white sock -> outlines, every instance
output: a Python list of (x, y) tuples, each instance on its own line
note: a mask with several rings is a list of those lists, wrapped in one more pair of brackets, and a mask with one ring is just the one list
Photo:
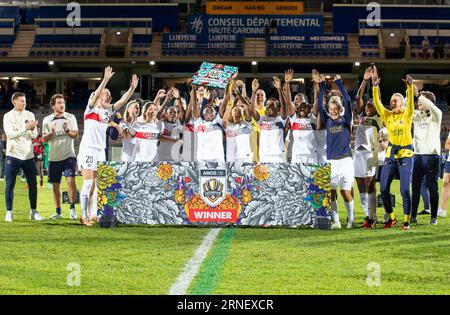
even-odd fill
[(368, 207), (368, 195), (365, 191), (364, 193), (360, 193), (361, 205), (363, 209), (366, 216), (369, 216)]
[(350, 201), (352, 202), (344, 202), (345, 207), (347, 211), (347, 216), (349, 224), (350, 222), (354, 222), (354, 200)]
[(90, 196), (90, 200), (89, 207), (90, 216), (97, 216), (98, 211), (97, 206), (97, 202), (98, 198), (97, 193), (97, 187), (95, 187), (94, 190), (93, 194)]
[(368, 208), (368, 213), (369, 219), (374, 220), (376, 217), (376, 194), (374, 193), (369, 193), (367, 194)]
[(337, 201), (332, 201), (331, 204), (331, 211), (332, 219), (334, 223), (338, 223), (339, 221), (339, 216), (338, 212)]
[(86, 217), (85, 218), (90, 216), (90, 191), (93, 183), (93, 179), (86, 179), (88, 180), (83, 180), (83, 185), (80, 194), (80, 204), (82, 213), (82, 217)]

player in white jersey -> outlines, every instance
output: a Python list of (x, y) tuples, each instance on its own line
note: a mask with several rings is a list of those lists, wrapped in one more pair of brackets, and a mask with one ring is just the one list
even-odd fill
[(317, 144), (314, 132), (316, 128), (317, 112), (318, 112), (317, 103), (314, 103), (312, 110), (305, 95), (301, 93), (297, 94), (292, 103), (291, 92), (289, 84), (293, 78), (294, 70), (289, 70), (285, 72), (286, 92), (286, 96), (285, 94), (290, 124), (290, 129), (292, 145), (292, 157), (291, 161), (294, 163), (308, 163), (310, 164), (318, 162), (317, 153)]
[[(226, 158), (227, 162), (252, 162), (252, 158), (250, 142), (250, 136), (252, 124), (252, 117), (250, 111), (250, 104), (242, 95), (237, 88), (237, 85), (233, 86), (233, 81), (227, 88), (228, 97), (230, 100), (226, 106), (222, 121), (222, 125), (225, 129), (226, 141)], [(234, 101), (231, 100), (230, 93), (233, 88), (237, 97)]]
[(148, 102), (144, 104), (143, 113), (144, 122), (139, 121), (133, 124), (131, 128), (134, 135), (135, 145), (132, 157), (132, 161), (143, 162), (158, 162), (158, 144), (164, 127), (164, 123), (157, 120), (158, 108), (154, 102)]
[(372, 100), (367, 101), (364, 106), (363, 97), (367, 84), (371, 77), (371, 69), (369, 66), (366, 70), (357, 94), (356, 101), (358, 117), (358, 124), (356, 128), (354, 162), (355, 176), (360, 194), (361, 204), (366, 215), (364, 222), (363, 227), (368, 228), (373, 228), (377, 220), (376, 213), (376, 177), (378, 162), (378, 134), (380, 130), (380, 119), (376, 111)]
[[(164, 129), (161, 136), (158, 151), (159, 161), (173, 161), (177, 162), (181, 160), (180, 151), (182, 141), (180, 141), (180, 135), (182, 132), (182, 122), (184, 119), (185, 111), (183, 105), (184, 100), (180, 96), (179, 89), (173, 88), (169, 90), (166, 98), (157, 115), (157, 119), (164, 122)], [(174, 100), (173, 105), (169, 106), (168, 105), (173, 98)]]
[(133, 75), (130, 87), (126, 93), (115, 103), (111, 105), (111, 92), (105, 87), (114, 74), (113, 69), (109, 66), (105, 68), (103, 80), (97, 89), (90, 96), (87, 107), (84, 114), (84, 133), (80, 144), (80, 148), (78, 156), (78, 165), (82, 170), (83, 180), (83, 184), (80, 195), (80, 201), (82, 212), (81, 220), (85, 226), (92, 226), (97, 219), (94, 209), (96, 205), (95, 201), (96, 197), (96, 193), (94, 193), (96, 187), (95, 178), (96, 180), (97, 161), (105, 161), (106, 134), (106, 130), (112, 113), (119, 110), (126, 104), (136, 88), (138, 83), (138, 77)]
[(77, 192), (75, 179), (77, 162), (74, 147), (74, 139), (77, 139), (79, 135), (76, 118), (72, 114), (65, 112), (65, 102), (63, 94), (54, 94), (50, 100), (50, 106), (53, 110), (52, 114), (44, 118), (43, 123), (43, 135), (44, 141), (49, 143), (50, 154), (49, 158), (48, 177), (48, 181), (52, 183), (53, 191), (53, 196), (56, 212), (51, 218), (56, 219), (62, 218), (61, 209), (61, 194), (60, 185), (62, 175), (65, 175), (68, 190), (68, 194), (70, 206), (70, 217), (74, 220), (78, 217), (75, 210), (76, 190)]
[(197, 136), (197, 161), (210, 162), (225, 162), (223, 142), (223, 130), (221, 125), (222, 121), (221, 117), (225, 111), (225, 102), (224, 100), (220, 109), (220, 113), (217, 113), (216, 109), (209, 105), (205, 106), (203, 110), (203, 119), (200, 115), (200, 103), (194, 104), (193, 110), (193, 114), (194, 122), (193, 120), (194, 131)]
[(274, 85), (277, 90), (280, 97), (280, 103), (274, 98), (269, 98), (266, 102), (266, 110), (265, 115), (259, 115), (255, 108), (256, 106), (256, 102), (252, 102), (251, 107), (252, 116), (254, 117), (260, 127), (259, 148), (259, 162), (264, 163), (275, 163), (286, 162), (286, 158), (284, 136), (284, 129), (287, 119), (285, 104), (282, 97), (281, 86), (281, 82), (277, 77), (273, 77)]
[(123, 162), (128, 162), (132, 161), (132, 156), (134, 149), (135, 144), (134, 137), (134, 133), (132, 128), (131, 128), (136, 121), (140, 111), (140, 105), (137, 100), (133, 100), (128, 102), (124, 111), (123, 120), (118, 124), (113, 121), (109, 122), (109, 126), (115, 127), (119, 132), (122, 137), (123, 146), (122, 149), (122, 154), (121, 158)]
[(183, 143), (182, 148), (181, 160), (185, 162), (191, 162), (196, 161), (197, 157), (197, 136), (194, 130), (194, 125), (192, 115), (193, 110), (194, 106), (197, 106), (196, 87), (195, 85), (192, 85), (190, 95), (190, 99), (185, 114), (183, 118), (184, 123), (182, 127), (182, 139)]

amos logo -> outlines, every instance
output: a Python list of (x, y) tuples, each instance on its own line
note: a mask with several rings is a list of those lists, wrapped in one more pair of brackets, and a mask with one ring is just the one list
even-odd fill
[(211, 207), (215, 207), (221, 203), (225, 199), (227, 183), (226, 182), (226, 169), (200, 169), (200, 196), (205, 203)]

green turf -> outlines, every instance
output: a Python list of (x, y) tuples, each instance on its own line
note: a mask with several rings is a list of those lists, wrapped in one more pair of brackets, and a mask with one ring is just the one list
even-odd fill
[[(389, 230), (378, 228), (374, 230), (359, 229), (334, 231), (319, 231), (307, 229), (259, 228), (245, 228), (223, 229), (188, 292), (192, 294), (309, 294), (450, 294), (450, 286), (450, 218), (439, 218), (438, 226), (428, 226), (428, 216), (419, 216), (420, 226), (413, 225), (411, 231), (401, 231), (399, 227)], [(15, 193), (15, 222), (7, 225), (0, 216), (0, 294), (166, 294), (209, 229), (181, 227), (122, 227), (115, 229), (87, 228), (71, 220), (35, 222), (28, 221), (28, 199), (24, 183), (18, 181)], [(46, 219), (54, 212), (50, 188), (39, 188), (39, 210)], [(371, 287), (367, 285), (367, 267), (370, 262), (377, 262), (381, 267), (381, 287)], [(66, 270), (68, 263), (78, 263), (81, 267), (81, 286), (69, 287), (66, 280), (70, 272)], [(0, 182), (0, 214), (4, 215), (4, 182)], [(356, 197), (357, 222), (362, 222), (363, 215)], [(396, 212), (401, 218), (400, 195), (396, 194), (397, 201)], [(345, 211), (340, 201), (341, 221), (345, 223)], [(398, 182), (394, 181), (392, 191), (398, 191)], [(68, 209), (66, 204), (63, 209), (63, 214), (68, 217)], [(378, 216), (382, 217), (382, 209), (378, 208)]]
[[(412, 225), (411, 231), (402, 231), (399, 226), (389, 230), (382, 229), (381, 225), (372, 230), (357, 228), (349, 230), (343, 225), (343, 229), (336, 231), (319, 231), (307, 229), (257, 228), (238, 228), (230, 246), (226, 250), (225, 256), (219, 253), (224, 250), (220, 243), (215, 244), (193, 285), (190, 292), (194, 294), (373, 294), (450, 294), (450, 220), (446, 218), (439, 218), (438, 226), (428, 226), (429, 216), (419, 216), (419, 225)], [(372, 261), (380, 266), (380, 286), (368, 286), (368, 278), (373, 283), (373, 269), (368, 270), (368, 266)], [(212, 280), (216, 283), (213, 291), (202, 285), (202, 276), (210, 273), (214, 270)], [(357, 195), (356, 208), (357, 222), (362, 223), (364, 215)], [(395, 211), (402, 222), (401, 196), (397, 192)], [(342, 201), (339, 204), (341, 223), (345, 222), (346, 216)], [(399, 191), (399, 181), (394, 181), (392, 191)], [(378, 208), (378, 216), (382, 218), (383, 210)], [(222, 257), (218, 262), (214, 257)]]
[[(67, 219), (54, 222), (48, 220), (41, 222), (32, 222), (28, 220), (29, 206), (25, 184), (18, 180), (15, 192), (14, 213), (14, 223), (5, 223), (3, 219), (4, 211), (4, 182), (0, 183), (1, 198), (0, 203), (1, 214), (0, 223), (0, 294), (166, 294), (171, 285), (175, 281), (203, 237), (210, 229), (205, 229), (166, 227), (122, 227), (115, 229), (90, 228), (84, 227), (78, 222)], [(48, 218), (54, 211), (50, 190), (46, 186), (38, 190), (38, 201), (39, 209), (44, 218)], [(67, 286), (67, 277), (72, 278), (66, 266), (70, 263), (79, 263), (81, 270), (81, 286)], [(68, 218), (68, 205), (64, 205), (63, 214)]]

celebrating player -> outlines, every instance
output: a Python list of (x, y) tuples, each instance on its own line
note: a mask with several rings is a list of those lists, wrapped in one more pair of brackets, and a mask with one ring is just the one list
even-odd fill
[(360, 194), (361, 204), (366, 215), (364, 222), (363, 227), (368, 228), (374, 227), (376, 219), (376, 182), (375, 178), (378, 162), (378, 135), (380, 128), (380, 120), (373, 104), (373, 100), (368, 100), (364, 106), (363, 97), (368, 81), (371, 79), (371, 68), (367, 68), (364, 74), (363, 80), (359, 88), (356, 101), (358, 116), (358, 125), (356, 129), (355, 144), (354, 166), (355, 170), (355, 176)]
[(233, 86), (232, 83), (227, 87), (226, 93), (228, 94), (226, 99), (231, 98), (230, 89), (234, 88), (237, 98), (235, 101), (236, 105), (233, 106), (233, 102), (231, 100), (225, 105), (226, 109), (222, 120), (222, 124), (225, 130), (226, 140), (226, 158), (227, 162), (252, 162), (250, 142), (250, 138), (252, 119), (249, 102), (244, 98), (237, 88), (237, 86)]
[(197, 135), (197, 161), (212, 162), (225, 162), (223, 142), (223, 130), (221, 126), (222, 121), (222, 117), (224, 113), (227, 100), (225, 98), (220, 108), (220, 113), (218, 113), (214, 107), (209, 105), (205, 106), (202, 113), (203, 119), (200, 115), (200, 103), (194, 104), (193, 111), (193, 116), (194, 120), (193, 124), (195, 132)]
[[(179, 89), (173, 88), (167, 93), (167, 96), (157, 115), (158, 119), (164, 122), (164, 129), (160, 139), (160, 144), (158, 149), (159, 161), (180, 161), (180, 135), (182, 132), (182, 124), (185, 114), (183, 103), (184, 99), (180, 97)], [(173, 97), (174, 99), (174, 104), (168, 107), (168, 105)]]
[(133, 129), (131, 128), (136, 121), (139, 115), (140, 109), (140, 105), (138, 101), (134, 100), (128, 102), (125, 109), (122, 121), (118, 124), (113, 121), (110, 122), (109, 125), (115, 127), (119, 132), (122, 137), (122, 162), (128, 162), (132, 161), (132, 156), (135, 146), (133, 137), (134, 137)]
[(331, 166), (331, 205), (333, 221), (332, 229), (340, 229), (341, 225), (339, 219), (337, 204), (337, 195), (336, 190), (339, 185), (347, 212), (347, 228), (352, 228), (354, 220), (354, 204), (352, 191), (354, 176), (354, 168), (350, 146), (352, 117), (351, 103), (350, 98), (345, 88), (339, 75), (335, 76), (334, 81), (338, 87), (343, 99), (336, 95), (331, 97), (328, 103), (328, 112), (324, 109), (323, 102), (325, 87), (325, 82), (323, 78), (317, 71), (313, 71), (313, 80), (319, 84), (318, 105), (320, 116), (327, 130), (327, 159)]
[(290, 122), (290, 131), (292, 134), (292, 163), (317, 163), (317, 144), (314, 132), (316, 128), (316, 122), (318, 109), (317, 105), (315, 101), (312, 109), (305, 95), (300, 93), (297, 94), (292, 103), (291, 96), (291, 92), (289, 87), (289, 83), (292, 79), (294, 73), (292, 69), (285, 72), (285, 79), (287, 90), (286, 100)]
[(84, 133), (80, 145), (80, 150), (78, 156), (78, 160), (79, 166), (82, 170), (83, 180), (83, 185), (81, 191), (80, 198), (82, 213), (81, 220), (85, 226), (92, 226), (92, 222), (97, 219), (91, 208), (94, 207), (93, 203), (91, 199), (94, 196), (97, 162), (105, 160), (106, 132), (109, 120), (113, 113), (121, 109), (126, 104), (136, 88), (138, 83), (138, 77), (133, 75), (130, 87), (120, 100), (113, 104), (111, 104), (112, 97), (110, 91), (105, 87), (114, 74), (112, 68), (108, 66), (105, 70), (103, 79), (96, 91), (91, 94), (88, 104), (84, 114)]
[(135, 145), (132, 157), (132, 161), (143, 162), (158, 162), (158, 144), (165, 124), (157, 119), (158, 107), (154, 102), (150, 101), (144, 104), (143, 111), (143, 117), (144, 121), (137, 121), (130, 128), (130, 133), (135, 135), (134, 136)]
[(384, 204), (385, 210), (390, 217), (384, 228), (392, 228), (397, 222), (392, 206), (390, 195), (390, 186), (394, 178), (395, 171), (398, 170), (400, 177), (400, 188), (403, 201), (404, 221), (402, 225), (402, 230), (408, 230), (410, 227), (411, 204), (410, 185), (412, 177), (413, 159), (413, 151), (411, 129), (414, 112), (414, 94), (412, 82), (413, 79), (408, 75), (405, 81), (407, 85), (407, 99), (406, 108), (403, 107), (404, 102), (404, 98), (402, 94), (398, 93), (393, 94), (390, 101), (390, 106), (391, 110), (387, 110), (382, 104), (379, 99), (379, 84), (380, 80), (375, 65), (372, 70), (373, 98), (375, 107), (378, 113), (385, 123), (388, 130), (389, 143), (386, 154), (385, 162), (381, 173), (380, 184), (381, 195)]
[(75, 209), (76, 195), (76, 184), (75, 179), (77, 162), (74, 147), (74, 140), (79, 136), (76, 118), (72, 114), (65, 112), (65, 102), (63, 94), (54, 94), (50, 100), (50, 106), (54, 113), (44, 118), (43, 123), (43, 137), (45, 142), (49, 144), (50, 148), (48, 181), (53, 185), (53, 196), (56, 212), (50, 219), (58, 219), (62, 218), (61, 207), (61, 194), (60, 185), (62, 174), (66, 178), (70, 208), (70, 216), (73, 220), (77, 219), (77, 214)]
[[(264, 116), (266, 111), (266, 106), (265, 108), (266, 100), (266, 94), (264, 90), (259, 88), (259, 84), (258, 79), (255, 78), (252, 82), (252, 86), (251, 107), (254, 103), (254, 107), (259, 116)], [(252, 159), (256, 164), (259, 160), (259, 149), (260, 127), (257, 122), (253, 117), (252, 119), (252, 129), (250, 137), (251, 145)]]
[(436, 100), (433, 92), (423, 91), (419, 94), (414, 84), (414, 97), (418, 98), (418, 110), (414, 111), (413, 121), (414, 125), (414, 149), (412, 181), (412, 202), (411, 223), (417, 223), (417, 213), (421, 192), (421, 188), (424, 178), (426, 179), (426, 186), (429, 193), (431, 216), (430, 225), (437, 225), (437, 217), (439, 197), (438, 184), (438, 180), (440, 168), (440, 159), (441, 145), (439, 136), (441, 127), (442, 113), (440, 109), (435, 105)]
[[(287, 121), (286, 108), (281, 89), (281, 81), (275, 75), (273, 78), (274, 85), (277, 90), (280, 97), (280, 102), (273, 98), (269, 98), (266, 102), (266, 109), (264, 115), (260, 115), (256, 108), (257, 103), (256, 98), (252, 98), (251, 110), (252, 114), (260, 128), (259, 145), (259, 161), (262, 163), (275, 163), (286, 162), (286, 158), (284, 136), (284, 130)], [(253, 89), (258, 91), (258, 84), (257, 80), (254, 84), (256, 88)]]

